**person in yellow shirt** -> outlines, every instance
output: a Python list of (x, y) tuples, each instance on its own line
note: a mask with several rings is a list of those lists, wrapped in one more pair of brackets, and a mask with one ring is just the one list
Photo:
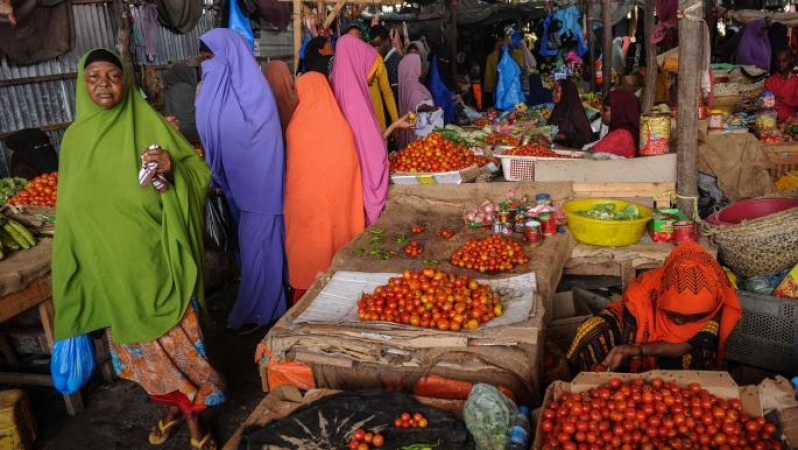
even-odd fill
[(390, 84), (388, 77), (388, 72), (382, 57), (378, 55), (376, 63), (377, 67), (374, 78), (369, 86), (370, 96), (377, 120), (383, 132), (386, 130), (386, 109), (391, 120), (387, 123), (393, 123), (399, 118), (395, 99)]

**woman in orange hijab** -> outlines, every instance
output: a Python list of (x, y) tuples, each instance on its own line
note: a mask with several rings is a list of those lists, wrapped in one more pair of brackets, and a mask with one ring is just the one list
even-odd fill
[(567, 355), (567, 359), (572, 369), (583, 371), (599, 370), (641, 372), (655, 369), (692, 370), (717, 368), (723, 356), (726, 340), (742, 314), (737, 295), (728, 278), (716, 260), (695, 243), (687, 242), (680, 245), (672, 251), (661, 268), (645, 272), (627, 289), (622, 302), (612, 304), (596, 316), (581, 325)]
[(297, 79), (298, 104), (286, 132), (287, 161), (284, 212), (286, 227), (286, 251), (289, 270), (289, 284), (294, 289), (294, 302), (312, 285), (318, 275), (328, 269), (334, 254), (365, 228), (365, 219), (359, 158), (353, 133), (334, 96), (326, 76), (317, 72), (308, 72)]
[(297, 106), (298, 100), (297, 90), (292, 76), (286, 63), (279, 60), (273, 60), (266, 64), (262, 70), (274, 94), (283, 133), (285, 135), (288, 124), (292, 117)]

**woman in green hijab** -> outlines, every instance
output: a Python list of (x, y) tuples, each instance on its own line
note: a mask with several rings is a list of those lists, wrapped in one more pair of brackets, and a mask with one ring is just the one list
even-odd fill
[[(186, 418), (190, 429), (192, 449), (205, 450), (218, 448), (215, 441), (199, 421), (200, 412), (224, 401), (223, 380), (207, 360), (198, 318), (204, 307), (202, 272), (202, 208), (211, 173), (186, 140), (142, 98), (118, 56), (106, 49), (91, 50), (79, 63), (76, 99), (76, 118), (65, 134), (61, 147), (59, 173), (58, 231), (54, 242), (52, 272), (53, 296), (56, 310), (55, 331), (57, 340), (108, 328), (114, 366), (119, 376), (141, 384), (152, 400), (169, 406), (166, 414), (151, 431), (149, 439), (152, 444), (163, 444)], [(166, 191), (156, 189), (148, 181), (156, 174), (166, 181)], [(154, 171), (141, 177), (140, 169), (146, 164)], [(156, 143), (161, 149), (148, 148)]]

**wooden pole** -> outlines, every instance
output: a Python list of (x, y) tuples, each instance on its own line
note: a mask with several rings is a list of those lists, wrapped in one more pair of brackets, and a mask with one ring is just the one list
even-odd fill
[(612, 41), (613, 37), (612, 32), (611, 9), (611, 0), (601, 0), (601, 11), (603, 35), (602, 49), (603, 59), (602, 67), (603, 71), (603, 79), (602, 92), (604, 96), (608, 95), (612, 84)]
[(299, 70), (299, 53), (301, 49), (302, 41), (302, 0), (293, 0), (292, 15), (293, 13), (293, 69), (295, 76)]
[(458, 20), (457, 16), (458, 0), (451, 0), (451, 29), (452, 27), (451, 36), (451, 62), (452, 80), (454, 80), (454, 85), (451, 89), (456, 89), (457, 83), (457, 59), (458, 47), (457, 43), (458, 37), (458, 31), (457, 26)]
[(644, 11), (644, 32), (646, 60), (646, 69), (645, 86), (643, 96), (642, 107), (643, 113), (649, 113), (653, 108), (656, 93), (657, 65), (657, 45), (651, 42), (655, 26), (655, 0), (645, 0)]
[(326, 10), (325, 0), (317, 0), (317, 20), (320, 22), (324, 21)]
[(584, 30), (585, 31), (588, 45), (588, 68), (587, 73), (590, 78), (591, 93), (596, 91), (596, 71), (595, 36), (592, 30), (591, 20), (592, 11), (591, 0), (584, 0), (584, 8), (586, 20), (586, 26)]
[[(703, 22), (692, 20), (688, 17), (703, 18), (703, 7), (702, 0), (679, 0), (678, 38), (679, 42), (679, 54), (677, 108), (678, 133), (677, 172), (677, 206), (691, 218), (695, 218), (694, 213), (697, 209), (698, 194), (697, 187), (698, 131), (698, 101), (700, 93), (701, 64), (704, 48)], [(687, 17), (683, 17), (682, 11), (688, 11)]]
[(330, 14), (326, 18), (323, 25), (323, 28), (326, 29), (330, 27), (340, 12), (346, 4), (348, 0), (339, 0), (334, 6)]

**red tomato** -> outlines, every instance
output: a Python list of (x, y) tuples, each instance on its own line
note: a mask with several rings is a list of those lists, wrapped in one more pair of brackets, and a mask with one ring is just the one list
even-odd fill
[(385, 440), (384, 436), (378, 433), (375, 433), (373, 437), (372, 442), (372, 446), (376, 448), (380, 448), (384, 446)]

